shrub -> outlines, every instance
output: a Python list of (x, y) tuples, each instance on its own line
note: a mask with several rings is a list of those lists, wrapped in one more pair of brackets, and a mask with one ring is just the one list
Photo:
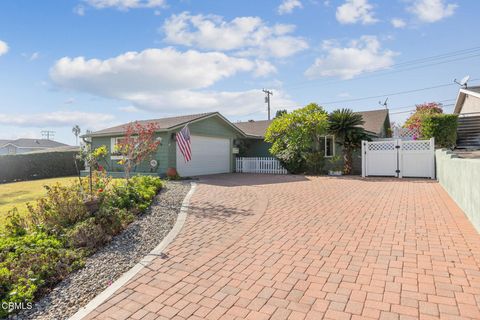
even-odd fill
[(454, 148), (456, 144), (457, 136), (458, 116), (453, 114), (433, 114), (425, 117), (422, 123), (421, 132), (422, 138), (425, 139), (435, 138), (435, 143), (437, 147), (446, 148)]
[[(8, 236), (0, 238), (0, 300), (3, 302), (30, 302), (38, 295), (38, 291), (43, 287), (51, 285), (62, 279), (70, 272), (82, 266), (82, 253), (66, 248), (64, 242), (55, 236), (51, 236), (40, 230), (36, 230), (28, 234), (21, 236)], [(0, 311), (0, 316), (4, 316), (8, 313), (3, 307)]]
[(305, 157), (305, 161), (307, 170), (308, 173), (313, 174), (319, 174), (323, 173), (325, 165), (325, 160), (324, 153), (325, 152), (321, 151), (320, 152), (316, 152), (306, 153), (304, 157)]
[(50, 232), (60, 234), (64, 228), (70, 227), (79, 222), (86, 219), (89, 215), (83, 201), (82, 195), (79, 191), (78, 185), (71, 185), (65, 186), (58, 184), (51, 186), (45, 186), (47, 192), (46, 196), (39, 199), (35, 205), (27, 205), (32, 223), (36, 225), (41, 225)]
[[(72, 271), (82, 267), (84, 256), (93, 252), (123, 230), (130, 223), (134, 220), (136, 214), (145, 210), (163, 185), (159, 177), (139, 176), (126, 181), (121, 179), (109, 184), (110, 180), (99, 174), (93, 179), (94, 191), (98, 193), (103, 187), (102, 194), (103, 201), (98, 212), (92, 216), (86, 210), (80, 190), (80, 184), (65, 186), (56, 185), (47, 187), (47, 195), (38, 200), (36, 206), (29, 205), (29, 216), (25, 219), (21, 218), (16, 210), (11, 211), (7, 219), (4, 236), (0, 238), (0, 302), (30, 302), (42, 294), (45, 289), (54, 285)], [(0, 317), (7, 316), (8, 310), (0, 309)]]
[(265, 137), (266, 142), (273, 143), (270, 152), (278, 158), (287, 169), (289, 171), (295, 173), (300, 172), (305, 167), (305, 155), (308, 153), (314, 153), (320, 150), (321, 138), (328, 132), (328, 116), (323, 108), (314, 103), (312, 103), (304, 107), (283, 115), (274, 119), (268, 128)]
[[(76, 175), (77, 171), (75, 165), (77, 151), (66, 151), (64, 152), (47, 152), (27, 154), (11, 155), (6, 155), (0, 156), (0, 183), (13, 181), (39, 179)], [(83, 169), (83, 162), (77, 162), (79, 169)]]

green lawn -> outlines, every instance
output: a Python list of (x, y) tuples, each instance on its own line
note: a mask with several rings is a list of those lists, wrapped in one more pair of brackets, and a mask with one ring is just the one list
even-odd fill
[(75, 181), (76, 177), (63, 177), (61, 178), (56, 178), (28, 181), (0, 184), (0, 225), (2, 225), (8, 211), (15, 207), (19, 210), (20, 214), (26, 213), (27, 211), (26, 202), (34, 203), (41, 196), (45, 195), (46, 191), (43, 185), (51, 185), (57, 183), (66, 184)]

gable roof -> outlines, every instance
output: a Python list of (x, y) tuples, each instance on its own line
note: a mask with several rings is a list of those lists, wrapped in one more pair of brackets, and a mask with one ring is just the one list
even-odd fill
[(21, 139), (11, 140), (0, 140), (0, 148), (5, 146), (8, 145), (12, 145), (18, 148), (51, 148), (67, 146), (69, 145), (55, 141), (46, 139), (33, 139), (19, 138)]
[(389, 111), (386, 109), (378, 109), (380, 110), (362, 111), (357, 113), (362, 115), (363, 121), (364, 121), (363, 128), (367, 131), (371, 132), (375, 134), (380, 135), (384, 129), (385, 121), (389, 119)]
[[(382, 133), (384, 126), (389, 114), (387, 109), (381, 109), (380, 110), (376, 110), (357, 112), (362, 115), (364, 123), (363, 128), (367, 131), (379, 135)], [(238, 127), (248, 135), (250, 136), (254, 136), (259, 138), (263, 138), (269, 125), (270, 125), (273, 120), (260, 120), (262, 121), (257, 121), (239, 122), (234, 124)]]
[(453, 112), (454, 114), (458, 114), (460, 113), (463, 106), (463, 104), (467, 95), (470, 95), (475, 97), (480, 98), (480, 86), (473, 86), (475, 87), (464, 88), (460, 89), (456, 100), (455, 107)]
[(266, 131), (270, 124), (271, 124), (272, 120), (265, 120), (255, 121), (251, 120), (253, 121), (243, 122), (238, 122), (234, 124), (241, 129), (245, 134), (249, 136), (264, 137)]
[[(213, 116), (217, 116), (223, 120), (235, 130), (239, 132), (244, 136), (244, 132), (229, 121), (218, 112), (207, 112), (209, 113), (204, 113), (189, 115), (171, 117), (155, 119), (147, 120), (141, 120), (137, 122), (143, 125), (151, 124), (152, 123), (156, 125), (158, 131), (166, 131), (173, 130), (177, 128), (181, 127), (190, 122), (194, 122), (208, 118)], [(121, 125), (97, 131), (83, 136), (84, 137), (106, 136), (115, 135), (119, 135), (124, 133), (130, 123), (126, 123)]]

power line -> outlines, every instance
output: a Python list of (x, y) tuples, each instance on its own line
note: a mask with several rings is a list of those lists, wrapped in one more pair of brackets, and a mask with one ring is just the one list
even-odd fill
[[(333, 101), (322, 102), (320, 103), (321, 105), (332, 104), (350, 102), (366, 100), (377, 98), (381, 98), (387, 96), (393, 96), (406, 94), (435, 89), (455, 85), (454, 83), (447, 83), (449, 84), (444, 84), (427, 87), (416, 89), (388, 93), (379, 95), (363, 97), (359, 98), (346, 99)], [(475, 79), (471, 81), (475, 81), (480, 79)]]
[[(416, 111), (416, 109), (412, 109), (410, 110), (398, 112), (389, 113), (390, 115), (401, 114), (410, 113)], [(454, 103), (450, 104), (447, 104), (442, 106), (442, 108), (447, 108), (451, 107), (455, 105)]]
[[(453, 62), (478, 57), (480, 57), (480, 47), (473, 47), (467, 49), (459, 50), (439, 55), (416, 59), (395, 64), (383, 69), (369, 72), (364, 76), (350, 79), (324, 80), (320, 79), (301, 82), (284, 87), (285, 88), (291, 88), (318, 83), (328, 84), (362, 79), (392, 74), (407, 71), (433, 66), (441, 64)], [(423, 64), (431, 61), (439, 60), (462, 55), (465, 55), (470, 53), (470, 55), (442, 61), (438, 61), (427, 64)], [(412, 67), (395, 70), (388, 70), (393, 68), (418, 64), (422, 64), (424, 65), (419, 65)]]

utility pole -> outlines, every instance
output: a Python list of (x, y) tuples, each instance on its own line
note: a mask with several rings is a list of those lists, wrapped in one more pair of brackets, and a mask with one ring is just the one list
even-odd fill
[(43, 139), (52, 140), (54, 139), (55, 131), (45, 130), (40, 132), (42, 133), (41, 134)]
[(268, 105), (268, 120), (272, 119), (271, 118), (270, 113), (270, 95), (273, 95), (273, 92), (269, 90), (265, 89), (262, 89), (262, 91), (266, 94), (265, 99), (265, 103), (269, 104)]

